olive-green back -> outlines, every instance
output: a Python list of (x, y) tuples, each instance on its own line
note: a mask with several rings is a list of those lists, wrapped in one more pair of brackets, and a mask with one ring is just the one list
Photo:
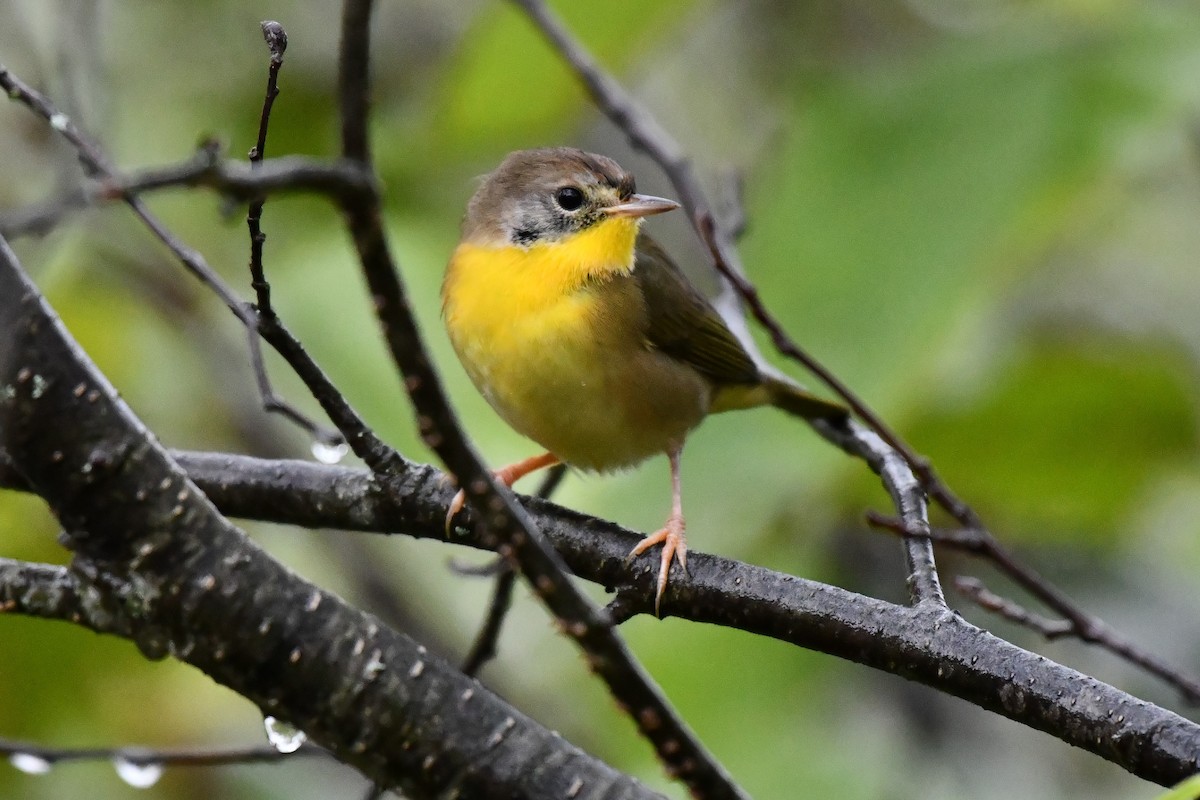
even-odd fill
[(643, 233), (637, 239), (636, 264), (633, 273), (645, 301), (648, 314), (646, 337), (648, 344), (658, 350), (690, 365), (718, 386), (724, 384), (758, 384), (761, 380), (759, 372), (753, 361), (704, 296), (690, 283), (670, 257), (652, 238)]

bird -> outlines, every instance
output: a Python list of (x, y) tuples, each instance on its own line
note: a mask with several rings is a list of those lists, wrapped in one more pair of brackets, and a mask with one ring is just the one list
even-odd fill
[[(672, 491), (671, 510), (662, 528), (642, 539), (629, 554), (630, 561), (661, 543), (654, 612), (659, 616), (673, 560), (687, 573), (686, 527), (681, 498), (680, 458), (688, 434), (710, 414), (767, 405), (806, 419), (845, 420), (846, 408), (815, 396), (783, 376), (764, 374), (702, 293), (692, 285), (666, 251), (640, 227), (646, 218), (681, 207), (673, 200), (637, 193), (634, 176), (608, 157), (568, 146), (514, 151), (483, 179), (467, 205), (460, 241), (449, 260), (442, 285), (442, 316), (452, 346), (476, 389), (507, 424), (545, 451), (494, 471), (496, 480), (507, 487), (534, 471), (561, 463), (584, 471), (603, 473), (627, 468), (659, 453), (668, 456)], [(447, 531), (466, 500), (461, 490), (451, 502), (446, 519)]]

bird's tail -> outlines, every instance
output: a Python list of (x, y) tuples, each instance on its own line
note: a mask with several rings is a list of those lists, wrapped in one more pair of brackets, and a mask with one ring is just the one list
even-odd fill
[(820, 398), (786, 379), (773, 377), (764, 377), (763, 386), (767, 391), (770, 404), (792, 415), (808, 420), (824, 420), (837, 425), (844, 423), (849, 417), (850, 413), (847, 408), (839, 404)]

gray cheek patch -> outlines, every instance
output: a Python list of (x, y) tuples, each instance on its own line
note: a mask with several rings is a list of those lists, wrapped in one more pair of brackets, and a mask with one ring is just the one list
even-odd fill
[(541, 240), (552, 240), (585, 227), (588, 223), (582, 215), (568, 215), (558, 208), (550, 196), (543, 197), (527, 198), (517, 204), (511, 217), (516, 222), (508, 232), (508, 239), (519, 246), (527, 247)]

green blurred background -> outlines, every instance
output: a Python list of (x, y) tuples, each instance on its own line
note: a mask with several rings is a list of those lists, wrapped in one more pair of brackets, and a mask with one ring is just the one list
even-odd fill
[[(747, 1), (555, 3), (578, 34), (683, 143), (719, 204), (731, 208), (740, 174), (749, 224), (742, 250), (752, 277), (791, 333), (896, 425), (1012, 547), (1086, 606), (1177, 666), (1200, 673), (1198, 386), (1200, 347), (1200, 5), (1180, 0)], [(703, 739), (755, 798), (1153, 798), (1159, 790), (1056, 740), (897, 678), (750, 635), (679, 622), (636, 619), (623, 628), (632, 646)], [(455, 361), (438, 320), (438, 283), (474, 180), (512, 149), (565, 142), (611, 154), (636, 171), (643, 191), (671, 194), (660, 174), (603, 121), (526, 21), (505, 2), (382, 2), (376, 25), (374, 140), (385, 185), (389, 231), (432, 349), (469, 430), (491, 462), (504, 463), (534, 451), (486, 408)], [(0, 61), (59, 100), (129, 168), (186, 158), (201, 139), (214, 135), (238, 158), (252, 145), (267, 71), (258, 21), (277, 18), (291, 36), (267, 152), (329, 156), (335, 152), (335, 4), (308, 2), (0, 2)], [(120, 208), (90, 211), (45, 238), (19, 240), (18, 251), (74, 334), (161, 440), (174, 447), (305, 457), (310, 446), (296, 430), (259, 412), (239, 327)], [(683, 464), (691, 546), (891, 599), (903, 599), (902, 560), (897, 542), (863, 529), (862, 511), (889, 506), (873, 475), (779, 414), (757, 411), (711, 419), (691, 440)], [(54, 745), (224, 745), (262, 741), (261, 718), (250, 704), (180, 663), (146, 663), (132, 645), (59, 624), (0, 617), (0, 735)], [(317, 198), (279, 198), (266, 207), (267, 265), (279, 312), (378, 432), (412, 458), (428, 461), (377, 331), (339, 219)], [(439, 543), (247, 525), (254, 538), (301, 573), (390, 618), (446, 656), (461, 658), (483, 613), (489, 584), (451, 574), (448, 559), (485, 560)], [(485, 682), (576, 743), (678, 799), (645, 746), (524, 590)], [(363, 781), (343, 766), (312, 759), (291, 765), (171, 771), (148, 793), (125, 787), (106, 764), (65, 765), (40, 778), (0, 765), (2, 797), (357, 798)], [(79, 181), (72, 155), (22, 107), (0, 108), (0, 210), (46, 198)], [(151, 206), (248, 297), (244, 214), (209, 194), (181, 192), (153, 197)], [(665, 458), (623, 475), (568, 478), (558, 501), (645, 531), (661, 524), (670, 497)], [(1155, 702), (1178, 708), (1172, 691), (1110, 657), (1073, 642), (1046, 643), (967, 607), (963, 613), (1000, 634)], [(0, 491), (0, 555), (62, 564), (54, 522), (32, 498)], [(713, 286), (680, 214), (651, 223), (703, 285)], [(943, 552), (943, 574), (976, 573), (1001, 592), (1012, 588), (984, 566)], [(304, 390), (274, 361), (278, 388), (310, 409)], [(369, 583), (381, 566), (390, 597)]]

